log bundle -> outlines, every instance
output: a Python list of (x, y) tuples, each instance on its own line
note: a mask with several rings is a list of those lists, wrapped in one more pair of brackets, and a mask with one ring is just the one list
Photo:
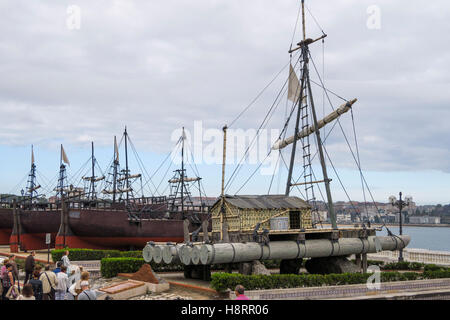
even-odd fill
[(337, 240), (321, 239), (317, 239), (301, 241), (272, 241), (266, 245), (254, 242), (240, 243), (194, 244), (147, 244), (143, 251), (143, 255), (146, 262), (154, 261), (156, 263), (174, 264), (180, 262), (185, 265), (205, 265), (250, 262), (256, 260), (265, 260), (278, 259), (287, 260), (291, 259), (345, 256), (356, 254), (376, 253), (382, 251), (393, 251), (405, 248), (409, 243), (411, 239), (409, 235), (403, 235), (399, 236), (370, 236), (366, 238), (341, 238)]

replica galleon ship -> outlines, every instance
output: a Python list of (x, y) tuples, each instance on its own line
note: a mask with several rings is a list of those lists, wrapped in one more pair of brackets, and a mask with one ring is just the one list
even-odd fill
[[(125, 168), (121, 170), (119, 160), (119, 148), (114, 138), (114, 156), (108, 175), (96, 176), (95, 169), (97, 165), (92, 144), (91, 169), (90, 176), (83, 176), (84, 187), (67, 186), (66, 166), (69, 162), (62, 146), (58, 184), (54, 190), (56, 194), (52, 201), (37, 201), (37, 191), (40, 187), (36, 182), (36, 167), (33, 156), (26, 194), (18, 200), (2, 204), (0, 211), (1, 225), (4, 245), (10, 233), (8, 241), (12, 252), (41, 249), (46, 248), (45, 237), (47, 233), (51, 234), (51, 247), (61, 248), (65, 247), (76, 248), (119, 249), (142, 248), (149, 241), (183, 241), (183, 221), (189, 221), (189, 230), (195, 231), (209, 215), (209, 208), (202, 190), (200, 177), (187, 177), (185, 165), (185, 134), (178, 141), (176, 147), (181, 148), (181, 169), (175, 170), (173, 177), (169, 180), (170, 194), (166, 196), (157, 196), (147, 197), (143, 195), (138, 196), (133, 185), (140, 180), (142, 189), (142, 174), (131, 174), (128, 165), (128, 145), (130, 141), (126, 128), (122, 139), (125, 145)], [(191, 188), (194, 183), (200, 193), (200, 197), (192, 197)], [(97, 192), (99, 183), (104, 181), (102, 190)]]
[[(290, 146), (290, 161), (284, 163), (288, 169), (285, 194), (271, 194), (270, 189), (276, 173), (269, 177), (270, 182), (269, 193), (261, 195), (238, 195), (239, 191), (249, 182), (264, 161), (254, 171), (234, 195), (226, 194), (242, 166), (238, 164), (225, 184), (226, 147), (228, 126), (223, 127), (224, 132), (221, 195), (211, 209), (212, 229), (209, 233), (205, 223), (202, 232), (188, 235), (182, 244), (148, 243), (142, 252), (146, 262), (165, 263), (179, 262), (185, 265), (185, 276), (208, 280), (211, 274), (210, 266), (216, 264), (239, 264), (240, 273), (251, 273), (255, 262), (272, 259), (280, 259), (280, 273), (298, 274), (303, 258), (308, 258), (305, 266), (309, 273), (341, 273), (357, 266), (345, 258), (353, 254), (362, 269), (367, 271), (367, 254), (387, 250), (401, 250), (410, 243), (409, 235), (395, 235), (384, 225), (388, 231), (388, 236), (377, 236), (376, 232), (381, 229), (374, 228), (358, 214), (361, 222), (354, 226), (338, 227), (326, 160), (330, 163), (337, 178), (341, 181), (324, 143), (328, 135), (324, 135), (322, 128), (330, 123), (339, 124), (341, 116), (350, 111), (357, 100), (348, 100), (335, 95), (344, 101), (336, 109), (328, 97), (332, 92), (325, 87), (310, 52), (310, 46), (319, 43), (328, 36), (324, 33), (316, 39), (306, 38), (305, 7), (302, 0), (303, 39), (289, 50), (290, 62), (289, 75), (258, 129), (254, 141), (267, 125), (283, 96), (292, 103), (281, 126), (282, 130), (276, 142), (272, 145), (270, 153), (277, 152), (283, 162), (282, 150)], [(310, 74), (315, 70), (319, 81), (315, 82), (329, 102), (332, 111), (319, 122), (314, 99)], [(318, 192), (322, 197), (331, 227), (327, 226), (319, 214), (316, 196)], [(361, 180), (369, 191), (359, 163), (349, 143), (348, 145), (361, 174)], [(321, 172), (316, 174), (312, 162), (314, 158), (318, 159)], [(297, 158), (301, 158), (300, 175), (294, 174)], [(233, 122), (231, 126), (250, 108), (246, 107)], [(254, 144), (250, 143), (242, 159), (248, 156), (248, 152)], [(302, 197), (291, 195), (292, 191), (298, 191)], [(294, 129), (290, 137), (285, 136), (290, 129)], [(319, 186), (324, 186), (324, 194)]]

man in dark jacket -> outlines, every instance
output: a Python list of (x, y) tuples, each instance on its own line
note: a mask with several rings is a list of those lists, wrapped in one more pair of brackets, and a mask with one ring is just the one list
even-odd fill
[(25, 272), (26, 274), (24, 284), (25, 284), (30, 280), (31, 280), (35, 265), (35, 251), (32, 251), (28, 257), (26, 258), (25, 265)]

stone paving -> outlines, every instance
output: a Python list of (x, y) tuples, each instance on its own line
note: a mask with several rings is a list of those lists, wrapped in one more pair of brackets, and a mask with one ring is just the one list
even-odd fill
[(193, 300), (193, 298), (188, 296), (181, 296), (176, 294), (170, 293), (161, 293), (157, 294), (148, 294), (143, 296), (135, 297), (128, 300)]

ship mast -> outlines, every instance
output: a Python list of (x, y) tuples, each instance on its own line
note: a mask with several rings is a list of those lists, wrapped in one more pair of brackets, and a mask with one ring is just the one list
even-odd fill
[(128, 157), (127, 142), (128, 138), (127, 129), (125, 126), (124, 136), (125, 140), (125, 154), (126, 166), (125, 171), (126, 189), (126, 195), (127, 205), (129, 202), (129, 176)]
[[(304, 0), (302, 0), (302, 18), (303, 40), (297, 44), (297, 48), (289, 50), (290, 55), (293, 51), (301, 50), (302, 62), (302, 71), (300, 91), (298, 102), (298, 109), (295, 130), (295, 137), (297, 137), (299, 132), (299, 126), (301, 107), (304, 99), (308, 98), (310, 105), (316, 137), (319, 156), (322, 169), (323, 181), (319, 182), (324, 182), (327, 196), (328, 208), (329, 213), (332, 226), (333, 229), (337, 229), (337, 226), (330, 186), (330, 180), (328, 176), (323, 150), (322, 141), (320, 135), (320, 129), (318, 124), (314, 101), (312, 94), (309, 71), (309, 57), (310, 53), (309, 49), (309, 45), (326, 37), (326, 34), (314, 40), (306, 37), (305, 11), (304, 8)], [(294, 164), (296, 144), (297, 139), (294, 139), (286, 189), (286, 195), (288, 196), (293, 185), (292, 182), (292, 173)], [(307, 90), (307, 94), (305, 94), (305, 89)], [(309, 182), (312, 183), (319, 183), (317, 182)]]
[(61, 200), (62, 202), (64, 191), (64, 182), (66, 178), (66, 168), (63, 162), (63, 146), (61, 143), (60, 158), (60, 168), (58, 184), (56, 197), (59, 194), (61, 196)]
[(224, 228), (225, 203), (225, 174), (226, 154), (227, 132), (228, 128), (226, 124), (223, 128), (224, 135), (223, 144), (223, 154), (222, 171), (221, 192), (221, 197), (220, 228), (220, 241), (223, 241), (228, 238), (228, 236), (225, 231)]
[(184, 175), (185, 177), (184, 170), (184, 151), (185, 135), (184, 126), (182, 129), (182, 149), (181, 153), (182, 157), (181, 166), (181, 196), (182, 212), (182, 216), (184, 220)]
[(30, 202), (31, 205), (33, 201), (33, 197), (36, 192), (36, 190), (41, 187), (40, 186), (36, 186), (36, 166), (34, 162), (34, 157), (33, 144), (31, 147), (31, 168), (30, 170), (28, 182), (27, 181), (26, 195), (29, 196)]
[(113, 173), (113, 191), (112, 189), (113, 195), (113, 203), (115, 203), (116, 199), (117, 178), (117, 173), (119, 162), (118, 156), (117, 143), (116, 136), (114, 136), (114, 146), (115, 150), (114, 154)]

